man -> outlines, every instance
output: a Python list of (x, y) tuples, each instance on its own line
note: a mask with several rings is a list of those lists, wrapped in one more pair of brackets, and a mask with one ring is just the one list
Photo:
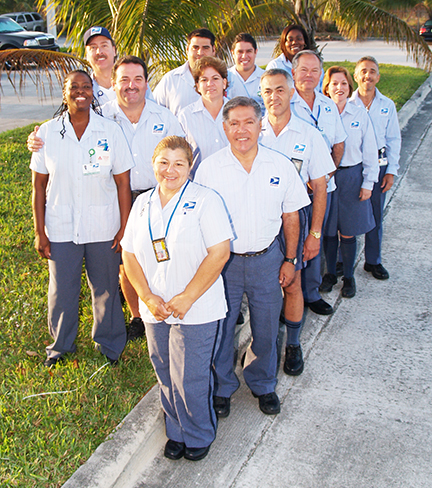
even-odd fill
[[(141, 193), (155, 186), (156, 180), (153, 171), (151, 159), (156, 146), (165, 136), (172, 135), (184, 136), (184, 132), (175, 116), (168, 110), (145, 98), (147, 87), (147, 68), (145, 64), (140, 58), (133, 56), (126, 56), (116, 61), (112, 73), (112, 86), (117, 99), (104, 105), (102, 109), (104, 116), (113, 120), (120, 125), (126, 138), (133, 156), (135, 165), (130, 174), (132, 195), (133, 200)], [(129, 307), (132, 317), (128, 329), (128, 340), (134, 340), (144, 335), (144, 325), (140, 317), (137, 294), (129, 282), (121, 264), (120, 271), (120, 281), (123, 293)], [(38, 150), (41, 146), (37, 137), (30, 138), (29, 150)]]
[(336, 170), (324, 140), (317, 130), (290, 113), (290, 101), (294, 93), (293, 83), (291, 77), (284, 69), (274, 69), (265, 72), (261, 78), (261, 87), (264, 103), (268, 114), (263, 120), (261, 144), (279, 152), (290, 158), (299, 173), (305, 185), (308, 184), (313, 191), (313, 202), (308, 210), (311, 217), (308, 223), (305, 218), (305, 213), (300, 213), (300, 236), (308, 235), (305, 240), (300, 237), (297, 252), (297, 262), (295, 266), (295, 277), (291, 284), (284, 288), (284, 305), (281, 319), (287, 328), (287, 334), (286, 353), (284, 365), (284, 372), (289, 375), (298, 375), (302, 373), (304, 365), (301, 347), (299, 339), (304, 308), (303, 296), (301, 285), (301, 270), (306, 262), (316, 256), (320, 250), (319, 240), (314, 237), (313, 233), (320, 233), (322, 228), (326, 208), (327, 196), (326, 176)]
[[(111, 100), (115, 100), (116, 96), (111, 84), (111, 74), (117, 53), (115, 44), (109, 32), (105, 27), (95, 26), (87, 30), (84, 35), (84, 39), (86, 58), (92, 67), (93, 89), (94, 95), (101, 106)], [(153, 99), (150, 89), (146, 93), (146, 98)]]
[[(344, 142), (346, 135), (336, 106), (332, 100), (315, 90), (319, 83), (322, 70), (322, 61), (318, 54), (309, 50), (304, 50), (296, 54), (293, 59), (292, 70), (296, 92), (291, 101), (291, 108), (292, 112), (307, 123), (318, 129), (322, 134), (333, 159), (336, 169), (342, 158), (344, 150)], [(305, 304), (316, 314), (328, 315), (333, 313), (333, 307), (321, 298), (318, 290), (321, 283), (321, 262), (320, 251), (317, 256), (310, 260), (302, 272), (302, 285)], [(330, 206), (331, 193), (335, 188), (334, 180), (330, 179), (327, 190), (328, 194), (326, 209)], [(310, 230), (310, 234), (315, 238), (321, 247), (322, 239), (322, 231), (317, 232)], [(324, 216), (324, 226), (326, 219)]]
[[(295, 261), (299, 230), (298, 210), (310, 203), (303, 185), (293, 165), (283, 155), (257, 144), (261, 128), (261, 108), (255, 101), (246, 97), (236, 97), (225, 104), (223, 114), (224, 129), (230, 145), (203, 161), (197, 171), (195, 181), (216, 190), (224, 199), (231, 216), (237, 238), (231, 242), (231, 256), (223, 271), (226, 295), (229, 309), (223, 327), (221, 343), (215, 357), (214, 365), (216, 378), (214, 404), (218, 417), (228, 417), (230, 409), (230, 397), (238, 388), (239, 382), (234, 372), (234, 340), (235, 328), (244, 292), (248, 298), (251, 321), (252, 341), (246, 353), (244, 365), (244, 378), (253, 395), (258, 398), (261, 411), (266, 414), (277, 414), (280, 410), (280, 402), (275, 392), (277, 367), (277, 339), (282, 298), (280, 286), (287, 287), (295, 278)], [(286, 246), (282, 253), (278, 236), (282, 223)]]
[(246, 96), (255, 100), (261, 107), (263, 115), (265, 108), (261, 94), (260, 81), (261, 76), (265, 71), (256, 65), (255, 61), (257, 54), (257, 44), (255, 39), (248, 33), (240, 33), (235, 37), (231, 51), (235, 65), (228, 70), (228, 84), (227, 97), (232, 98), (239, 96)]
[(379, 66), (375, 58), (366, 55), (358, 61), (355, 68), (354, 78), (358, 85), (358, 89), (353, 94), (351, 100), (358, 106), (365, 107), (369, 114), (373, 125), (378, 149), (378, 155), (380, 168), (379, 181), (374, 184), (371, 199), (376, 226), (373, 230), (367, 233), (365, 237), (365, 260), (364, 269), (372, 274), (376, 279), (385, 280), (389, 278), (389, 273), (381, 263), (382, 223), (386, 193), (393, 185), (399, 166), (399, 160), (401, 144), (401, 137), (396, 108), (394, 102), (380, 93), (376, 86), (380, 79)]
[(181, 66), (165, 74), (160, 81), (154, 91), (154, 97), (157, 103), (169, 109), (176, 116), (181, 109), (198, 100), (200, 96), (195, 89), (195, 83), (191, 71), (196, 61), (204, 56), (215, 56), (215, 37), (213, 33), (207, 29), (201, 28), (193, 31), (187, 36), (187, 47), (186, 51), (187, 57), (187, 61)]

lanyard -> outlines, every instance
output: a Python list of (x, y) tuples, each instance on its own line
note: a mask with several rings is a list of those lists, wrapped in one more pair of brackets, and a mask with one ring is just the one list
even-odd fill
[[(171, 215), (168, 222), (164, 238), (168, 237), (167, 236), (171, 221), (176, 210), (187, 187), (190, 182), (190, 180), (188, 180), (182, 191)], [(148, 220), (149, 232), (151, 241), (153, 241), (153, 236), (151, 226), (151, 218), (150, 214), (151, 206), (151, 199), (154, 192), (155, 192), (156, 188), (154, 188), (150, 195), (149, 200)]]
[(319, 118), (320, 114), (320, 106), (318, 106), (318, 113), (316, 119), (311, 110), (309, 109), (309, 114), (311, 118), (312, 118), (316, 127), (319, 128), (318, 125)]

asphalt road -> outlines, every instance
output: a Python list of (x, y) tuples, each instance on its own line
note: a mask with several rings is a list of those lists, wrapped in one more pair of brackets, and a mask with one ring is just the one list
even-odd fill
[[(20, 127), (25, 125), (50, 119), (61, 102), (61, 88), (56, 85), (51, 96), (46, 79), (45, 80), (45, 87), (39, 84), (37, 88), (31, 79), (27, 78), (25, 84), (25, 89), (18, 95), (4, 73), (1, 77), (0, 108), (0, 132)], [(318, 44), (323, 50), (323, 56), (326, 61), (355, 61), (364, 55), (371, 55), (377, 58), (378, 62), (401, 65), (417, 66), (412, 60), (408, 59), (405, 51), (397, 47), (378, 40), (352, 43), (344, 41), (329, 41)], [(272, 57), (275, 41), (266, 41), (260, 44), (257, 59), (257, 65), (266, 65)]]

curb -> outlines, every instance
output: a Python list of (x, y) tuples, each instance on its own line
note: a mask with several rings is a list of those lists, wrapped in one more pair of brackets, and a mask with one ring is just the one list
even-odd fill
[[(156, 383), (145, 395), (119, 425), (113, 433), (108, 436), (107, 440), (100, 445), (86, 463), (79, 468), (63, 486), (65, 488), (112, 488), (130, 487), (135, 474), (151, 464), (156, 457), (161, 451), (166, 441), (163, 415), (159, 399), (159, 388)], [(423, 102), (432, 89), (432, 74), (404, 105), (398, 113), (398, 117), (401, 131), (405, 128), (410, 120), (416, 113)], [(249, 340), (250, 334), (248, 326), (248, 318), (239, 332), (239, 352), (244, 349)]]

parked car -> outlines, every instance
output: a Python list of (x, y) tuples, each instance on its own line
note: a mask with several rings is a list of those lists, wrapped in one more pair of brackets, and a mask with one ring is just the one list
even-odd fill
[(419, 34), (427, 41), (432, 41), (432, 20), (428, 20), (420, 27)]
[(44, 20), (40, 14), (36, 12), (14, 12), (0, 15), (0, 17), (8, 17), (15, 21), (22, 26), (25, 30), (30, 31), (46, 32), (46, 25)]
[(0, 50), (25, 48), (34, 49), (42, 49), (55, 51), (59, 51), (59, 46), (56, 44), (54, 35), (38, 32), (31, 32), (27, 31), (16, 22), (10, 18), (6, 17), (0, 17)]

